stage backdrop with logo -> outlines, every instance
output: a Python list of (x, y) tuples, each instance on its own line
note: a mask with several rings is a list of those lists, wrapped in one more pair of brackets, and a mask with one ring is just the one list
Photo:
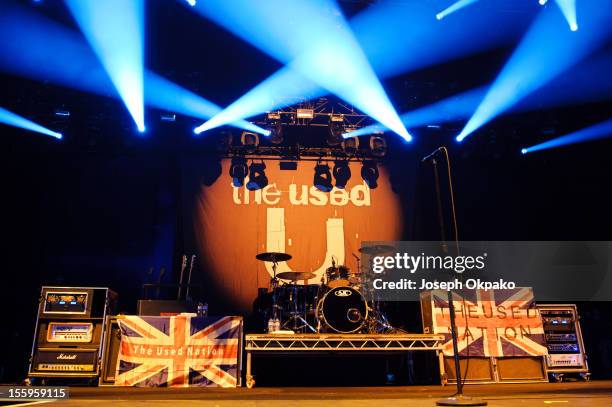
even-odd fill
[(265, 160), (268, 186), (258, 190), (249, 190), (246, 186), (236, 187), (229, 176), (231, 161), (222, 159), (220, 175), (199, 184), (195, 197), (193, 224), (199, 261), (209, 275), (207, 279), (214, 285), (218, 295), (228, 301), (235, 310), (250, 310), (259, 287), (267, 287), (272, 271), (271, 264), (255, 260), (256, 253), (270, 251), (286, 252), (294, 256), (290, 261), (280, 263), (276, 272), (293, 270), (314, 272), (316, 277), (305, 283), (312, 284), (320, 282), (326, 268), (332, 266), (332, 260), (352, 268), (358, 267), (353, 254), (357, 254), (362, 240), (396, 240), (401, 238), (403, 226), (401, 203), (398, 195), (392, 190), (389, 177), (384, 167), (378, 165), (379, 175), (376, 185), (368, 186), (361, 176), (362, 163), (350, 163), (351, 176), (343, 190), (335, 187), (329, 192), (323, 192), (314, 187), (315, 161), (299, 161), (295, 170), (280, 169), (278, 160)]

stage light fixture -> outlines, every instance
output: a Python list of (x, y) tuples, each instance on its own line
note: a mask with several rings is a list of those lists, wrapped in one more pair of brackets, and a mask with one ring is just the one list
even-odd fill
[(445, 17), (474, 3), (479, 0), (459, 0), (447, 8), (440, 12), (436, 15), (437, 20), (441, 20)]
[(12, 112), (0, 107), (0, 123), (2, 123), (27, 130), (38, 133), (50, 136), (59, 139), (64, 138), (62, 134), (51, 130), (29, 120)]
[(570, 145), (600, 139), (612, 137), (612, 119), (604, 122), (596, 124), (569, 134), (552, 139), (539, 144), (522, 149), (523, 154)]
[(359, 148), (359, 138), (357, 137), (350, 137), (348, 138), (344, 138), (344, 139), (341, 144), (342, 149), (346, 155), (352, 155), (356, 154)]
[(269, 141), (273, 144), (281, 144), (284, 140), (283, 132), (282, 123), (278, 122), (271, 124), (268, 129), (270, 133), (269, 137), (268, 135)]
[(544, 6), (546, 4), (548, 0), (539, 0), (539, 4), (542, 6)]
[(231, 159), (230, 172), (230, 177), (232, 177), (232, 185), (235, 187), (243, 187), (245, 179), (249, 171), (245, 157), (235, 157)]
[(319, 190), (324, 192), (328, 192), (333, 189), (332, 182), (332, 175), (329, 166), (326, 164), (317, 164), (315, 167), (315, 173), (313, 181), (314, 186)]
[(192, 7), (196, 6), (197, 1), (195, 0), (186, 0), (186, 1), (188, 4), (189, 5)]
[(335, 181), (335, 186), (340, 189), (345, 189), (346, 186), (351, 177), (351, 171), (348, 160), (342, 160), (334, 162), (333, 174)]
[(246, 131), (241, 133), (241, 143), (244, 148), (249, 152), (253, 152), (256, 150), (260, 143), (259, 136), (257, 133), (247, 132)]
[(384, 157), (387, 153), (388, 148), (387, 143), (384, 137), (380, 136), (371, 136), (369, 142), (370, 149), (372, 156), (379, 157)]
[(334, 121), (334, 115), (331, 115), (329, 122), (329, 133), (327, 136), (327, 145), (332, 146), (336, 146), (344, 141), (343, 133), (344, 135), (344, 117), (340, 116), (341, 120), (338, 121), (338, 115)]
[(279, 121), (281, 120), (281, 116), (280, 112), (276, 111), (272, 111), (274, 112), (268, 112), (266, 116), (268, 121)]
[(56, 109), (54, 112), (55, 115), (59, 117), (66, 118), (70, 117), (71, 114), (69, 110), (63, 109), (59, 108), (61, 109)]
[(161, 121), (170, 122), (175, 122), (176, 120), (176, 114), (172, 113), (161, 113), (160, 115), (160, 119)]
[(252, 190), (257, 190), (265, 188), (268, 184), (268, 179), (265, 173), (266, 166), (263, 161), (259, 163), (252, 162), (249, 168), (249, 179), (247, 183), (247, 189)]
[(233, 141), (233, 135), (231, 131), (223, 131), (220, 136), (216, 146), (217, 151), (221, 153), (225, 153), (231, 148)]
[(527, 154), (528, 150), (526, 148), (522, 148), (521, 151), (521, 152), (523, 155)]
[(377, 163), (376, 161), (368, 160), (363, 162), (361, 172), (361, 176), (364, 181), (369, 188), (373, 189), (377, 188), (378, 184), (377, 182), (380, 175)]
[(314, 117), (314, 110), (312, 109), (311, 109), (300, 108), (296, 109), (296, 118), (299, 119), (313, 119)]

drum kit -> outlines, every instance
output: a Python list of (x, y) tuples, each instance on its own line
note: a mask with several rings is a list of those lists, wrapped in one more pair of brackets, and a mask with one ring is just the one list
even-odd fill
[[(320, 284), (297, 284), (302, 281), (306, 282), (316, 277), (315, 273), (298, 271), (276, 272), (278, 263), (290, 260), (292, 256), (286, 253), (274, 252), (258, 253), (256, 257), (260, 261), (272, 263), (272, 276), (268, 293), (270, 300), (265, 311), (271, 321), (278, 321), (277, 325), (268, 323), (268, 330), (299, 333), (309, 333), (326, 332), (346, 334), (355, 333), (393, 333), (402, 331), (392, 326), (382, 309), (382, 305), (368, 281), (368, 274), (362, 272), (360, 257), (353, 255), (357, 260), (357, 272), (343, 265), (338, 265), (332, 259), (332, 266), (327, 268)], [(378, 245), (359, 249), (362, 254), (373, 256), (393, 252), (394, 248), (390, 246)]]

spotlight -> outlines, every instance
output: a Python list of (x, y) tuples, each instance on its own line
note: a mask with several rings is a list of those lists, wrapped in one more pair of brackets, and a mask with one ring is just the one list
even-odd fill
[(369, 145), (370, 145), (371, 154), (376, 157), (384, 157), (387, 152), (387, 145), (386, 141), (383, 137), (379, 136), (371, 136)]
[(59, 117), (63, 117), (65, 118), (70, 117), (70, 111), (63, 109), (56, 109), (54, 113), (55, 115)]
[(269, 127), (270, 134), (269, 137), (270, 142), (273, 144), (280, 144), (284, 141), (282, 125), (280, 122), (278, 122), (273, 124)]
[(244, 185), (244, 181), (247, 175), (248, 171), (247, 163), (245, 157), (234, 157), (231, 162), (230, 171), (230, 175), (232, 178), (232, 185), (235, 187), (240, 187)]
[(547, 0), (539, 0), (539, 4), (542, 6), (546, 4), (547, 2)]
[[(359, 146), (359, 138), (357, 137), (349, 137), (351, 138), (346, 138), (341, 142), (341, 146), (345, 154), (349, 155), (353, 155), (357, 153)], [(342, 136), (346, 137), (346, 135)]]
[(170, 122), (175, 122), (176, 120), (176, 114), (172, 113), (161, 113), (160, 115), (160, 119), (161, 121)]
[(247, 184), (247, 189), (252, 190), (257, 190), (265, 188), (268, 184), (268, 179), (265, 173), (266, 164), (262, 161), (261, 163), (252, 162), (249, 168), (249, 180)]
[(233, 136), (231, 132), (227, 131), (222, 133), (218, 143), (217, 144), (217, 151), (221, 152), (222, 153), (226, 152), (231, 148), (233, 140)]
[(144, 125), (140, 124), (137, 127), (139, 133), (145, 133), (146, 131), (146, 127)]
[(335, 186), (340, 189), (344, 189), (346, 186), (351, 176), (351, 172), (350, 167), (348, 161), (336, 161), (333, 170), (333, 175), (335, 179)]
[(241, 138), (241, 142), (242, 146), (244, 146), (247, 151), (254, 151), (259, 145), (260, 140), (259, 139), (259, 135), (255, 133), (245, 131), (245, 132), (242, 133)]
[(379, 172), (378, 167), (376, 161), (364, 161), (362, 167), (361, 172), (361, 176), (369, 188), (374, 189), (378, 187), (377, 181), (379, 177)]
[[(342, 143), (344, 139), (343, 135), (345, 132), (343, 120), (344, 120), (343, 116), (339, 116), (330, 115), (329, 130), (329, 134), (326, 141), (329, 146), (334, 146), (338, 145)], [(341, 119), (338, 121), (338, 117)]]
[(298, 108), (296, 111), (296, 115), (297, 119), (313, 119), (314, 117), (314, 110), (312, 109)]
[(522, 148), (521, 150), (521, 154), (523, 154), (523, 155), (527, 154), (528, 150), (526, 148)]
[(272, 121), (277, 121), (281, 120), (281, 116), (280, 112), (276, 111), (274, 112), (268, 112), (267, 115), (267, 119)]
[(317, 164), (315, 167), (315, 173), (313, 182), (315, 187), (319, 190), (324, 192), (328, 192), (332, 190), (332, 183), (331, 179), (332, 177), (330, 169), (327, 164)]
[(442, 20), (444, 16), (443, 15), (442, 13), (438, 13), (436, 16), (437, 21), (438, 20)]
[(192, 7), (194, 7), (196, 4), (196, 0), (186, 0), (187, 3)]
[(576, 23), (572, 23), (570, 26), (571, 31), (576, 32), (578, 29), (578, 25)]

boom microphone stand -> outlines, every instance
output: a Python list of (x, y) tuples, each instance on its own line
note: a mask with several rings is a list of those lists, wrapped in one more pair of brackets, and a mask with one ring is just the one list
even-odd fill
[[(459, 243), (454, 196), (449, 155), (446, 147), (442, 146), (427, 156), (422, 159), (422, 162), (431, 161), (434, 173), (437, 205), (442, 250), (446, 255), (448, 252), (448, 246), (446, 241), (446, 237), (441, 195), (437, 156), (439, 152), (443, 152), (447, 164), (450, 200), (452, 214), (456, 255), (459, 255)], [(463, 384), (461, 374), (461, 369), (459, 356), (454, 304), (452, 291), (448, 290), (448, 299), (450, 319), (451, 338), (452, 338), (456, 380), (457, 390), (455, 394), (446, 398), (439, 399), (436, 404), (440, 406), (486, 406), (487, 402), (463, 394)]]

